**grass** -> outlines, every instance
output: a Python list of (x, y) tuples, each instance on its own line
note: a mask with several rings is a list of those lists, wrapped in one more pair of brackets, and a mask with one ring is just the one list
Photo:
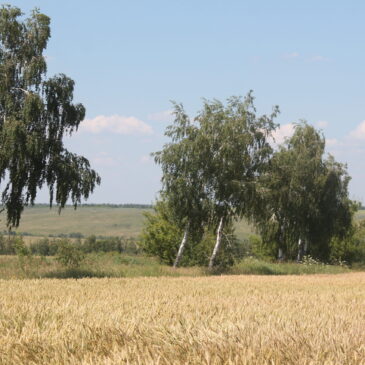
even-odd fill
[(229, 270), (229, 274), (244, 275), (296, 275), (319, 274), (337, 274), (346, 272), (350, 272), (348, 268), (344, 266), (328, 265), (317, 263), (300, 264), (294, 263), (274, 263), (252, 258), (247, 258), (238, 263)]
[(145, 256), (120, 254), (111, 252), (109, 253), (96, 253), (88, 254), (80, 267), (75, 269), (65, 268), (52, 257), (42, 257), (32, 256), (28, 257), (6, 256), (0, 256), (0, 279), (52, 278), (61, 278), (106, 277), (123, 278), (136, 277), (201, 276), (222, 274), (247, 275), (297, 275), (314, 274), (318, 273), (323, 274), (336, 274), (350, 271), (346, 267), (316, 264), (314, 265), (308, 265), (292, 263), (271, 263), (254, 259), (246, 259), (238, 263), (232, 267), (224, 271), (220, 270), (209, 272), (205, 267), (190, 267), (174, 269), (169, 266), (160, 264), (156, 258)]
[(32, 256), (28, 257), (6, 256), (0, 256), (0, 279), (52, 278), (58, 278), (62, 279), (69, 278), (96, 277), (112, 277), (116, 278), (127, 277), (147, 277), (151, 276), (155, 277), (164, 276), (200, 276), (205, 274), (204, 268), (195, 267), (174, 269), (169, 266), (160, 264), (156, 258), (144, 256), (126, 255), (110, 252), (112, 253), (96, 253), (86, 255), (86, 258), (79, 268), (66, 268), (56, 261), (54, 257), (42, 257)]
[(142, 278), (59, 280), (0, 280), (0, 364), (148, 364), (172, 365), (187, 364), (293, 364), (364, 364), (365, 354), (365, 318), (364, 314), (365, 292), (365, 273), (352, 273), (339, 275), (295, 276), (232, 276), (185, 278)]

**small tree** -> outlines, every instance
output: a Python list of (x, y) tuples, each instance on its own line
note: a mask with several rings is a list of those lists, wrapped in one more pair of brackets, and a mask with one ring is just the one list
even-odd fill
[(50, 192), (50, 206), (55, 200), (61, 210), (70, 198), (75, 206), (80, 202), (82, 197), (88, 198), (96, 184), (100, 184), (100, 178), (94, 170), (90, 169), (89, 161), (85, 158), (72, 153), (63, 147), (63, 138), (65, 134), (71, 135), (78, 127), (85, 115), (85, 108), (80, 104), (73, 104), (74, 81), (62, 74), (46, 79), (47, 64), (43, 54), (50, 36), (50, 19), (35, 9), (28, 19), (22, 20), (20, 9), (9, 6), (3, 6), (0, 10), (0, 183), (5, 185), (2, 189), (2, 204), (7, 213), (7, 226), (18, 226), (22, 211), (26, 205), (33, 204), (38, 190), (44, 185), (48, 185)]

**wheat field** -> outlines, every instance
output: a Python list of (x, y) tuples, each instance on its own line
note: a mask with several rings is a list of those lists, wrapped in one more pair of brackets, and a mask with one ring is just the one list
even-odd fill
[(282, 277), (252, 276), (227, 276), (184, 278), (87, 279), (77, 280), (0, 280), (0, 364), (261, 364), (365, 364), (365, 273), (350, 274)]

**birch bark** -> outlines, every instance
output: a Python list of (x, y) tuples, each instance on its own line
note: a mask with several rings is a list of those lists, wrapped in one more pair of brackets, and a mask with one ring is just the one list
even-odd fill
[(217, 254), (218, 254), (222, 239), (223, 229), (223, 216), (220, 220), (219, 225), (217, 230), (217, 234), (216, 243), (212, 254), (209, 263), (209, 267), (210, 269), (213, 268), (215, 257), (216, 259)]
[(180, 261), (187, 242), (189, 230), (189, 225), (188, 223), (185, 229), (183, 237), (175, 260), (173, 266), (175, 268), (177, 267)]

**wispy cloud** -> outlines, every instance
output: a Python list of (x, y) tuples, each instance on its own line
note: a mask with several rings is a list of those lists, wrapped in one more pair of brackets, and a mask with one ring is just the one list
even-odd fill
[(273, 142), (276, 144), (280, 144), (284, 142), (287, 137), (291, 137), (293, 135), (295, 127), (294, 123), (289, 123), (287, 124), (282, 125), (277, 129), (276, 129), (272, 136), (273, 138)]
[(117, 115), (107, 116), (101, 115), (91, 119), (87, 119), (82, 122), (79, 129), (81, 131), (97, 134), (100, 133), (105, 132), (128, 135), (151, 134), (153, 133), (151, 126), (141, 120), (137, 118), (132, 116), (127, 117), (125, 116)]
[(310, 62), (322, 62), (329, 61), (329, 58), (326, 57), (321, 55), (314, 55), (316, 56), (312, 56), (306, 59)]
[(340, 145), (341, 145), (342, 141), (341, 143), (338, 139), (334, 138), (330, 139), (332, 138), (327, 138), (326, 141), (326, 146), (329, 147), (336, 147)]
[(101, 166), (105, 166), (110, 167), (118, 165), (118, 161), (114, 158), (109, 155), (108, 153), (104, 152), (100, 152), (97, 156), (92, 159), (92, 162), (96, 165)]
[(166, 111), (162, 111), (154, 113), (149, 114), (147, 118), (152, 121), (165, 122), (171, 122), (173, 119), (173, 111), (171, 110), (164, 110)]
[(292, 52), (290, 53), (286, 53), (282, 55), (282, 58), (287, 59), (296, 59), (300, 57), (300, 54), (297, 52)]
[(326, 121), (321, 121), (323, 120), (319, 121), (315, 124), (316, 126), (316, 127), (324, 129), (324, 128), (328, 127), (329, 123)]
[(356, 141), (361, 141), (365, 140), (365, 120), (359, 124), (356, 128), (349, 133), (349, 138), (350, 138)]
[(313, 56), (308, 55), (304, 55), (298, 52), (288, 52), (290, 53), (286, 53), (282, 54), (281, 58), (285, 60), (297, 60), (311, 62), (325, 62), (330, 60), (331, 59), (322, 55), (311, 55)]

